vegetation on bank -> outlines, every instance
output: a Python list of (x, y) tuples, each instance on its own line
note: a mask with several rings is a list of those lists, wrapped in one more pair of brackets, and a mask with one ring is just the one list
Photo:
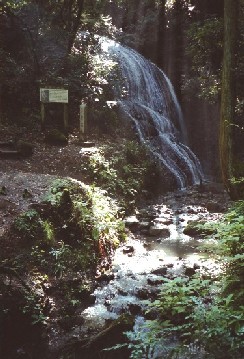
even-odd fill
[[(31, 209), (17, 217), (9, 231), (1, 240), (4, 249), (1, 254), (0, 277), (0, 288), (1, 292), (0, 305), (0, 315), (1, 325), (6, 327), (5, 333), (1, 339), (0, 351), (4, 357), (12, 357), (18, 348), (15, 343), (22, 340), (28, 348), (33, 338), (28, 336), (31, 331), (36, 334), (36, 340), (40, 340), (41, 332), (49, 327), (51, 313), (56, 313), (55, 315), (60, 327), (66, 329), (71, 328), (75, 319), (74, 314), (78, 308), (83, 308), (94, 302), (91, 294), (94, 288), (94, 279), (99, 268), (104, 271), (109, 269), (111, 255), (118, 244), (125, 239), (124, 225), (120, 218), (117, 205), (97, 187), (85, 185), (70, 179), (60, 179), (55, 181), (41, 203), (33, 205)], [(11, 336), (9, 324), (13, 326), (16, 320), (19, 323)], [(26, 337), (22, 339), (21, 328), (21, 321), (26, 332)], [(45, 337), (40, 344), (45, 345)]]
[[(134, 141), (123, 141), (116, 146), (106, 145), (85, 157), (81, 170), (90, 184), (90, 186), (70, 178), (62, 178), (55, 180), (40, 202), (32, 204), (28, 211), (24, 212), (17, 217), (9, 230), (1, 239), (2, 246), (0, 272), (0, 287), (2, 295), (0, 299), (1, 325), (13, 323), (14, 319), (25, 322), (26, 334), (33, 329), (37, 340), (41, 333), (49, 328), (50, 320), (54, 315), (57, 320), (58, 327), (67, 330), (71, 329), (76, 319), (76, 311), (93, 303), (92, 293), (94, 289), (95, 281), (109, 273), (111, 257), (115, 248), (126, 239), (124, 224), (122, 220), (126, 213), (130, 213), (139, 201), (155, 192), (156, 181), (152, 189), (148, 176), (156, 169), (145, 148)], [(21, 341), (21, 326), (18, 326), (12, 339), (7, 329), (5, 335), (6, 340), (0, 342), (0, 352), (7, 356), (11, 354), (16, 348), (15, 339)], [(25, 339), (26, 346), (29, 347), (29, 339)], [(45, 338), (39, 344), (45, 345)], [(26, 195), (30, 194), (26, 188)]]
[(164, 180), (156, 163), (151, 157), (146, 147), (133, 140), (120, 139), (116, 146), (113, 144), (108, 144), (104, 146), (89, 157), (87, 165), (87, 170), (90, 175), (91, 180), (98, 186), (104, 189), (112, 198), (116, 198), (122, 210), (125, 214), (129, 214), (135, 209), (139, 202), (149, 198), (158, 193), (164, 192), (168, 187), (164, 188)]

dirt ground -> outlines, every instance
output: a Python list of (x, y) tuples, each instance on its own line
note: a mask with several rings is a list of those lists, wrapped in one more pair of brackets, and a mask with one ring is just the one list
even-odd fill
[[(58, 177), (71, 177), (86, 183), (89, 181), (86, 174), (85, 165), (87, 156), (89, 156), (89, 149), (83, 149), (78, 140), (78, 134), (75, 132), (69, 135), (68, 145), (63, 147), (59, 146), (53, 146), (45, 143), (45, 133), (38, 131), (31, 131), (25, 128), (19, 128), (12, 126), (5, 127), (1, 125), (0, 130), (0, 143), (3, 142), (15, 141), (19, 139), (26, 141), (33, 144), (34, 150), (33, 155), (25, 158), (9, 158), (0, 157), (0, 237), (3, 235), (9, 225), (18, 214), (26, 210), (33, 203), (38, 202), (54, 179)], [(28, 197), (23, 193), (28, 190)]]

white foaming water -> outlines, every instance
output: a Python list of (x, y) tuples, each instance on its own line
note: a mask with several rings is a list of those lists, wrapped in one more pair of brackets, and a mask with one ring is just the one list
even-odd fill
[(171, 83), (164, 72), (133, 49), (126, 47), (106, 38), (101, 38), (101, 45), (103, 52), (111, 57), (118, 63), (121, 73), (121, 78), (116, 87), (116, 95), (118, 103), (125, 114), (132, 121), (139, 136), (141, 142), (146, 144), (154, 156), (174, 177), (177, 183), (178, 187), (182, 188), (199, 182), (203, 176), (200, 163), (194, 153), (184, 144), (187, 140), (186, 130), (181, 110)]

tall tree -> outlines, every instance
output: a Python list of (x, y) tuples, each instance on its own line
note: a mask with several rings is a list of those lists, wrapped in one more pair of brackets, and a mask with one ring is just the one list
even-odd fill
[[(76, 4), (76, 10), (72, 26), (70, 26), (69, 33), (68, 44), (67, 49), (67, 53), (70, 54), (71, 50), (73, 45), (80, 25), (82, 13), (84, 9), (84, 0), (77, 0)], [(72, 6), (73, 5), (69, 6), (72, 7)]]
[(164, 48), (166, 24), (166, 10), (165, 6), (166, 4), (166, 0), (161, 0), (159, 3), (159, 13), (158, 36), (158, 44), (157, 55), (158, 53), (157, 63), (159, 67), (163, 68), (164, 64)]
[(235, 104), (236, 100), (234, 78), (236, 41), (237, 37), (237, 27), (238, 5), (239, 0), (224, 0), (224, 49), (222, 73), (221, 107), (220, 122), (220, 140), (219, 144), (220, 148), (220, 158), (222, 177), (225, 187), (233, 198), (236, 197), (234, 188), (231, 184), (231, 179), (233, 176), (233, 162), (232, 139), (232, 126), (235, 122)]

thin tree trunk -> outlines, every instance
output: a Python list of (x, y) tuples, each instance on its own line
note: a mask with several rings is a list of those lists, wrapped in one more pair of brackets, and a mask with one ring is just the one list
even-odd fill
[(220, 139), (219, 143), (220, 149), (220, 160), (223, 183), (232, 197), (235, 197), (234, 189), (231, 183), (231, 179), (233, 176), (233, 164), (232, 141), (232, 126), (235, 121), (235, 92), (234, 79), (235, 57), (237, 28), (237, 18), (238, 0), (225, 0), (224, 5), (224, 53), (223, 57), (222, 80), (221, 105), (220, 124)]
[(64, 73), (66, 72), (68, 57), (70, 54), (76, 38), (77, 32), (79, 28), (81, 20), (81, 16), (83, 11), (84, 5), (84, 0), (77, 0), (77, 13), (75, 18), (73, 22), (73, 25), (71, 29), (69, 34), (67, 48), (66, 53), (63, 64), (62, 73)]
[(164, 66), (164, 53), (165, 45), (164, 47), (165, 41), (166, 19), (166, 14), (165, 16), (166, 8), (165, 10), (166, 0), (162, 0), (160, 1), (159, 10), (159, 18), (158, 31), (158, 35), (157, 46), (158, 44), (157, 53), (157, 63), (159, 67), (163, 68)]

